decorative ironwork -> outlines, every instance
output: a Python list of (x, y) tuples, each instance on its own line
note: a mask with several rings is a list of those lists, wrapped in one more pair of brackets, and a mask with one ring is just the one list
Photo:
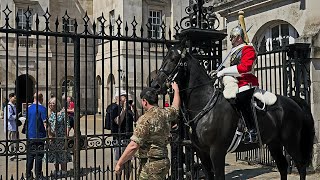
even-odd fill
[(286, 68), (284, 72), (286, 76), (284, 82), (285, 80), (285, 84), (284, 88), (286, 87), (288, 88), (284, 89), (285, 92), (286, 90), (285, 95), (302, 97), (303, 98), (310, 104), (310, 84), (311, 86), (310, 74), (309, 65), (310, 61), (309, 57), (310, 49), (309, 44), (297, 44), (293, 45), (288, 45), (287, 52), (288, 60), (287, 58), (286, 64)]
[(123, 22), (121, 19), (120, 15), (119, 15), (116, 21), (115, 21), (117, 25), (117, 31), (118, 29), (117, 34), (117, 35), (115, 36), (120, 37), (122, 36), (121, 33), (121, 26)]
[[(135, 16), (131, 22), (130, 22), (132, 30), (127, 26), (122, 27), (124, 22), (119, 15), (114, 24), (110, 24), (112, 23), (107, 21), (103, 12), (100, 17), (95, 21), (92, 22), (87, 12), (84, 12), (83, 18), (71, 17), (67, 11), (67, 9), (62, 17), (56, 17), (54, 21), (52, 21), (52, 15), (47, 8), (43, 15), (44, 22), (39, 18), (39, 14), (35, 12), (29, 8), (23, 11), (24, 20), (23, 20), (27, 27), (23, 29), (19, 29), (15, 28), (22, 21), (16, 13), (15, 18), (15, 24), (11, 24), (12, 21), (9, 21), (9, 17), (11, 16), (12, 12), (7, 5), (3, 11), (0, 12), (4, 14), (5, 23), (0, 29), (10, 29), (15, 30), (11, 33), (15, 33), (17, 31), (22, 35), (32, 35), (39, 34), (39, 32), (49, 32), (48, 36), (53, 36), (58, 35), (53, 32), (57, 32), (60, 34), (59, 37), (67, 37), (66, 33), (70, 34), (68, 26), (74, 28), (72, 34), (77, 35), (94, 35), (96, 39), (102, 39), (103, 35), (105, 40), (115, 39), (122, 40), (129, 38), (133, 39), (140, 38), (144, 38), (144, 29), (151, 30), (152, 24), (141, 25), (139, 29), (140, 32), (138, 36), (137, 29), (139, 25)], [(161, 31), (159, 38), (152, 38), (151, 42), (152, 41), (159, 43), (166, 41), (172, 37), (167, 37), (172, 35), (170, 27), (168, 27), (163, 21), (159, 27), (158, 31)], [(181, 29), (177, 23), (175, 29), (177, 34)], [(33, 14), (36, 17), (34, 22), (31, 23)], [(41, 30), (37, 29), (37, 27), (45, 27)], [(113, 26), (117, 30), (113, 34)], [(84, 28), (78, 28), (79, 25), (83, 25)], [(106, 26), (111, 31), (108, 33)], [(28, 42), (35, 39), (29, 38)], [(50, 23), (54, 23), (54, 26), (50, 26)], [(81, 29), (83, 32), (75, 32)], [(33, 27), (28, 27), (30, 23)], [(129, 21), (124, 23), (129, 24)], [(39, 25), (43, 23), (46, 25)], [(60, 32), (61, 28), (63, 31)]]
[(219, 20), (214, 12), (214, 7), (212, 6), (204, 6), (204, 4), (209, 2), (209, 0), (196, 0), (197, 3), (190, 3), (190, 5), (189, 6), (185, 8), (185, 11), (188, 16), (182, 18), (180, 22), (180, 26), (182, 29), (193, 28), (204, 29), (213, 30), (217, 30), (220, 24)]
[(136, 20), (136, 19), (135, 15), (134, 18), (132, 22), (131, 22), (133, 33), (131, 37), (136, 38), (137, 36), (136, 32), (136, 28), (138, 24)]

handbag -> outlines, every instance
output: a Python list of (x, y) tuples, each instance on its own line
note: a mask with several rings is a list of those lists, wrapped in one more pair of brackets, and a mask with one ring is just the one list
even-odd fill
[(22, 124), (21, 120), (17, 119), (16, 123), (18, 127), (22, 125)]

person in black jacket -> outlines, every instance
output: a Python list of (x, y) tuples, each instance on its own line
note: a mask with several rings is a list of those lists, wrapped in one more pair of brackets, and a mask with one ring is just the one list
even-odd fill
[[(131, 107), (129, 103), (127, 103), (127, 95), (131, 96), (124, 91), (122, 90), (121, 89), (120, 96), (116, 94), (115, 97), (115, 103), (112, 103), (107, 107), (105, 121), (105, 129), (111, 130), (111, 133), (115, 134), (122, 133), (127, 133), (125, 134), (120, 134), (121, 137), (128, 137), (128, 139), (130, 139), (133, 128), (134, 114)], [(114, 137), (114, 140), (118, 140), (118, 137)]]
[[(127, 145), (130, 140), (131, 135), (132, 137), (133, 130), (134, 114), (131, 107), (130, 106), (129, 102), (127, 100), (130, 95), (123, 90), (121, 90), (119, 96), (119, 92), (116, 92), (115, 99), (115, 103), (112, 103), (107, 107), (105, 121), (105, 129), (109, 129), (113, 135), (114, 149), (115, 156), (115, 160), (118, 161), (125, 149)], [(126, 179), (129, 179), (130, 175), (130, 167), (131, 163), (129, 160), (128, 163), (125, 165), (125, 169)]]

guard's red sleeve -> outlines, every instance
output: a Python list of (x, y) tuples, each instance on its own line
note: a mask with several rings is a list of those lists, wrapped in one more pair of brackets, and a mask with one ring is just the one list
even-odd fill
[(241, 74), (249, 72), (252, 70), (252, 65), (253, 65), (256, 58), (255, 50), (254, 50), (253, 46), (244, 46), (242, 50), (242, 55), (240, 63), (237, 66), (238, 72)]

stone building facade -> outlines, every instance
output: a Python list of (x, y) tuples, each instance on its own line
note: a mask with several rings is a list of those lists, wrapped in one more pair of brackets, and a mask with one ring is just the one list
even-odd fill
[[(137, 26), (137, 36), (140, 37), (140, 28), (144, 28), (143, 38), (160, 39), (163, 33), (159, 31), (162, 21), (165, 25), (165, 39), (169, 38), (168, 31), (170, 27), (173, 36), (175, 34), (173, 28), (185, 14), (185, 8), (190, 2), (183, 0), (83, 0), (76, 1), (66, 0), (48, 1), (50, 0), (38, 1), (5, 0), (0, 3), (1, 12), (8, 7), (12, 12), (9, 18), (10, 25), (15, 25), (15, 15), (18, 14), (21, 22), (15, 28), (26, 29), (25, 13), (29, 7), (31, 14), (29, 24), (31, 29), (35, 30), (36, 13), (39, 15), (39, 30), (44, 30), (46, 25), (44, 15), (47, 9), (51, 15), (49, 26), (52, 31), (56, 31), (56, 20), (59, 21), (58, 33), (63, 31), (63, 16), (67, 19), (67, 30), (72, 34), (75, 30), (74, 25), (77, 21), (77, 32), (83, 32), (85, 26), (82, 18), (87, 14), (90, 19), (88, 23), (88, 29), (92, 34), (96, 33), (102, 36), (102, 29), (106, 31), (104, 35), (117, 36), (118, 30), (121, 35), (125, 36), (125, 23), (129, 25), (128, 36), (132, 35), (133, 29), (131, 22), (135, 19)], [(116, 92), (120, 89), (128, 89), (130, 94), (139, 94), (140, 89), (151, 81), (150, 73), (154, 75), (161, 62), (165, 49), (164, 45), (149, 43), (142, 44), (129, 42), (126, 46), (125, 41), (107, 41), (88, 39), (87, 45), (81, 38), (81, 75), (80, 79), (81, 110), (90, 113), (101, 113), (103, 108), (110, 104)], [(36, 41), (36, 35), (28, 36), (28, 45), (26, 36), (19, 36), (18, 42), (15, 34), (9, 34), (8, 51), (6, 49), (6, 34), (1, 32), (0, 36), (3, 45), (0, 49), (1, 68), (0, 77), (1, 99), (6, 97), (11, 92), (18, 92), (18, 106), (26, 101), (31, 102), (33, 94), (37, 89), (45, 94), (48, 99), (53, 95), (60, 98), (65, 95), (74, 96), (74, 44), (71, 38), (53, 37), (48, 37), (49, 43), (46, 49), (46, 36), (39, 36), (39, 48), (37, 54)], [(1, 13), (0, 26), (5, 25), (4, 13)], [(6, 52), (8, 52), (8, 72), (6, 72)], [(132, 68), (134, 60), (137, 65), (136, 69)], [(142, 72), (140, 64), (146, 64)], [(123, 22), (118, 26), (118, 17)], [(109, 63), (112, 59), (112, 69)], [(137, 55), (133, 58), (134, 50)], [(136, 83), (136, 90), (132, 89)], [(128, 49), (128, 55), (124, 52)], [(28, 60), (28, 68), (25, 64)], [(100, 23), (105, 21), (104, 26)], [(95, 30), (93, 24), (97, 25)], [(113, 27), (110, 32), (110, 25)], [(143, 57), (140, 56), (142, 50)], [(87, 49), (87, 55), (84, 54)]]
[[(320, 133), (319, 129), (320, 121), (320, 101), (319, 97), (320, 81), (320, 18), (320, 13), (317, 7), (319, 2), (316, 0), (263, 0), (253, 1), (231, 0), (214, 0), (213, 2), (216, 12), (221, 16), (221, 20), (225, 23), (225, 29), (229, 35), (229, 33), (233, 27), (237, 26), (238, 22), (238, 14), (239, 10), (243, 10), (245, 13), (245, 19), (247, 28), (252, 27), (248, 33), (249, 38), (259, 52), (269, 52), (287, 44), (302, 43), (306, 43), (310, 44), (311, 51), (310, 56), (311, 64), (310, 62), (311, 94), (311, 106), (315, 124), (316, 134), (313, 163), (313, 167), (319, 169), (320, 167)], [(227, 45), (229, 51), (231, 49), (231, 45), (228, 40)]]
[[(150, 76), (154, 75), (157, 68), (159, 68), (165, 47), (160, 44), (137, 43), (129, 42), (106, 41), (98, 45), (96, 73), (96, 81), (98, 85), (97, 92), (97, 111), (99, 112), (109, 104), (111, 103), (114, 96), (120, 89), (128, 90), (128, 93), (135, 97), (132, 99), (136, 99), (142, 87), (147, 86), (151, 78)], [(176, 22), (186, 15), (185, 10), (189, 2), (184, 0), (98, 0), (93, 1), (93, 18), (97, 23), (97, 29), (102, 29), (101, 24), (99, 24), (99, 18), (102, 18), (102, 13), (107, 22), (104, 28), (107, 35), (116, 35), (120, 26), (119, 32), (123, 35), (126, 33), (125, 28), (126, 22), (128, 25), (128, 35), (132, 37), (133, 29), (131, 23), (135, 20), (137, 24), (136, 28), (137, 36), (141, 38), (141, 33), (140, 29), (143, 28), (142, 38), (161, 39), (162, 33), (159, 27), (164, 23), (166, 27), (165, 39), (169, 39), (168, 29), (175, 26)], [(119, 26), (118, 17), (124, 22)], [(143, 71), (141, 68), (141, 64), (144, 64)], [(112, 70), (109, 62), (112, 61)], [(110, 32), (110, 25), (113, 27)], [(139, 78), (134, 78), (134, 74)], [(150, 33), (147, 26), (151, 29)], [(171, 34), (174, 35), (174, 30)], [(113, 49), (110, 53), (110, 48)], [(125, 54), (128, 50), (128, 55)], [(117, 49), (119, 45), (120, 50)], [(134, 62), (136, 66), (134, 69)], [(134, 83), (136, 87), (134, 90)]]
[[(46, 100), (53, 96), (57, 96), (60, 100), (65, 94), (68, 96), (74, 96), (74, 45), (73, 40), (60, 37), (48, 36), (48, 43), (45, 36), (39, 36), (38, 50), (37, 45), (36, 35), (19, 35), (12, 33), (8, 33), (8, 42), (6, 41), (6, 33), (0, 33), (1, 44), (0, 49), (0, 77), (1, 99), (6, 97), (10, 92), (16, 92), (19, 111), (22, 107), (22, 103), (33, 101), (33, 95), (37, 90), (43, 93)], [(93, 8), (92, 1), (83, 1), (61, 0), (53, 1), (45, 0), (41, 1), (9, 0), (3, 0), (0, 4), (0, 26), (5, 26), (5, 14), (2, 12), (8, 7), (12, 12), (9, 17), (9, 23), (12, 28), (21, 29), (26, 29), (26, 18), (25, 13), (30, 12), (29, 28), (36, 31), (36, 19), (37, 13), (39, 18), (39, 31), (46, 31), (46, 20), (43, 15), (48, 11), (50, 15), (49, 24), (50, 31), (63, 32), (63, 17), (67, 18), (67, 28), (70, 33), (74, 32), (74, 24), (77, 17), (78, 28), (78, 32), (84, 31), (84, 22), (81, 18), (85, 16), (86, 10), (91, 18)], [(81, 93), (85, 95), (85, 89), (87, 89), (87, 103), (85, 101), (85, 96), (81, 95), (81, 110), (84, 111), (87, 104), (87, 113), (94, 113), (93, 104), (93, 83), (94, 77), (90, 76), (86, 78), (85, 73), (81, 73)], [(84, 43), (82, 43), (81, 50), (81, 71), (84, 71), (86, 65), (88, 70), (93, 73), (93, 50), (92, 40), (87, 43), (88, 51), (87, 56), (88, 61), (85, 65), (84, 50)], [(16, 14), (19, 18), (19, 24), (15, 23)], [(85, 88), (85, 79), (87, 79), (88, 84)], [(56, 30), (56, 21), (60, 23)], [(8, 48), (5, 47), (7, 42)], [(89, 22), (91, 28), (92, 24)]]

